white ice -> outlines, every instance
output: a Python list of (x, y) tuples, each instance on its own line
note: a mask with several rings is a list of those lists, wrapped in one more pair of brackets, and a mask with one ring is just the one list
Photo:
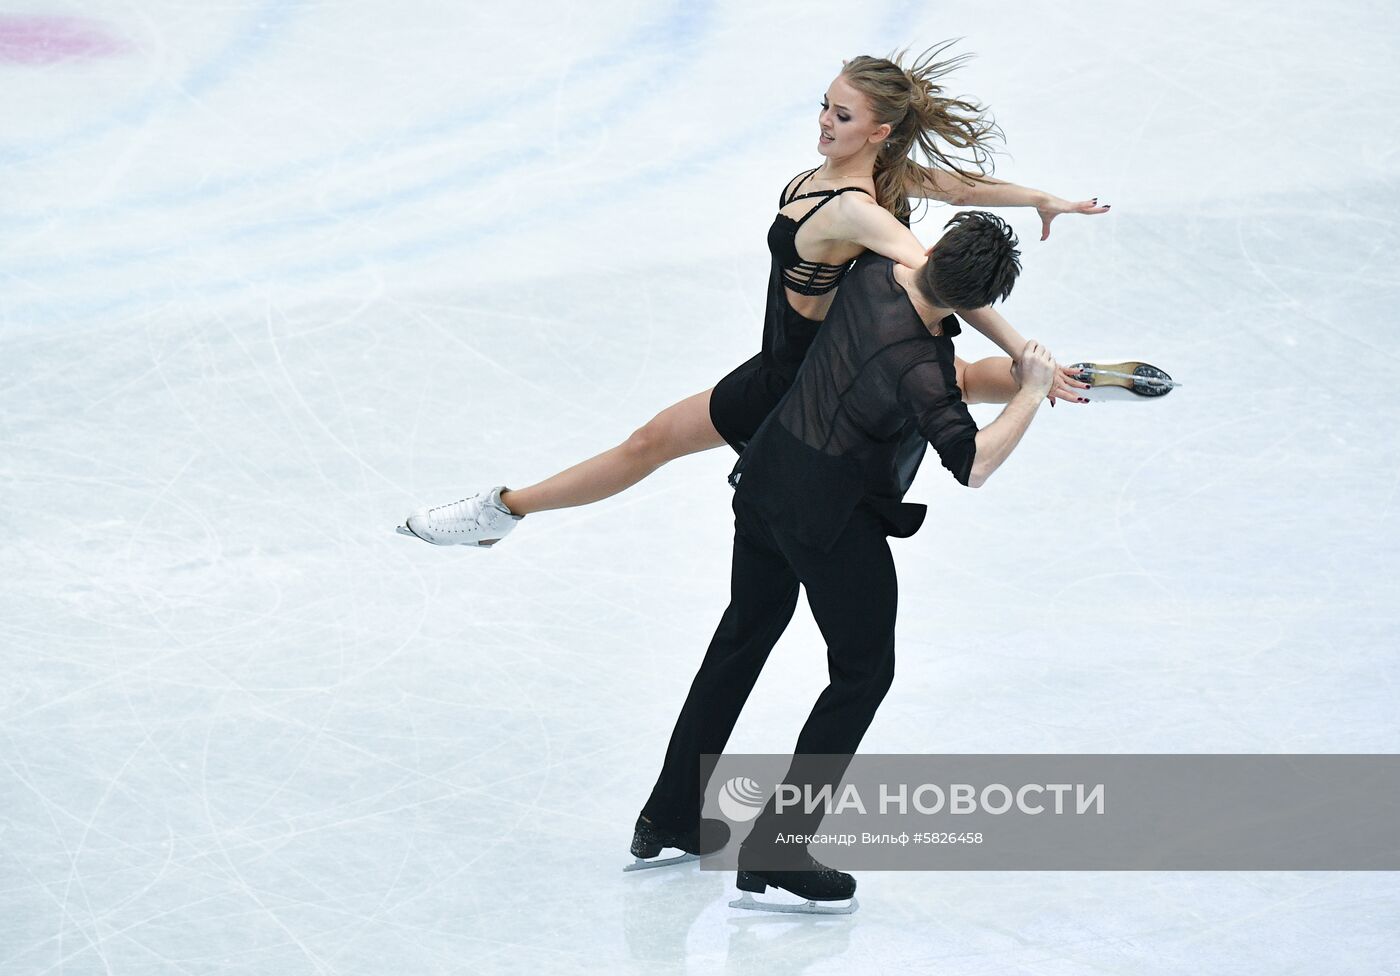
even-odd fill
[[(929, 463), (911, 497), (932, 505), (926, 529), (895, 547), (902, 577), (898, 678), (862, 748), (872, 752), (1398, 752), (1395, 356), (1400, 9), (1385, 3), (834, 3), (516, 3), (36, 0), (3, 16), (65, 15), (121, 42), (91, 57), (0, 61), (0, 579), (0, 972), (7, 974), (763, 973), (1096, 974), (1400, 972), (1400, 881), (1388, 873), (863, 873), (856, 916), (798, 920), (730, 911), (733, 877), (689, 867), (624, 876), (629, 829), (654, 777), (675, 712), (726, 600), (731, 514), (726, 450), (683, 459), (606, 504), (530, 518), (496, 551), (439, 550), (393, 534), (406, 512), (499, 483), (522, 485), (615, 443), (667, 404), (705, 388), (757, 349), (767, 262), (763, 239), (779, 186), (816, 158), (815, 105), (842, 58), (959, 36), (978, 57), (955, 82), (991, 106), (1008, 137), (999, 177), (1114, 205), (1107, 217), (1062, 217), (1042, 245), (1032, 211), (1005, 211), (1022, 236), (1025, 273), (1005, 313), (1064, 360), (1126, 356), (1154, 361), (1186, 384), (1160, 403), (1044, 409), (1009, 466), (974, 493)], [(787, 749), (824, 680), (821, 643), (804, 607), (771, 661), (730, 745), (737, 752)], [(916, 228), (929, 241), (948, 210), (936, 207)], [(993, 351), (968, 333), (964, 357)]]

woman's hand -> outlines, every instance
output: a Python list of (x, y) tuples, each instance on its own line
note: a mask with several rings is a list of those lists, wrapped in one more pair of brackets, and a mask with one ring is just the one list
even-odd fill
[[(1046, 394), (1053, 408), (1057, 399), (1073, 403), (1088, 402), (1080, 395), (1079, 390), (1089, 388), (1090, 384), (1079, 379), (1079, 373), (1074, 368), (1057, 364), (1050, 391)], [(1012, 359), (1011, 373), (1017, 384), (1021, 385), (1020, 359)]]
[(1057, 365), (1056, 375), (1048, 397), (1053, 407), (1057, 398), (1073, 403), (1088, 402), (1080, 396), (1079, 390), (1089, 389), (1090, 384), (1079, 379), (1079, 372), (1071, 367)]
[(1109, 211), (1110, 205), (1099, 206), (1097, 197), (1086, 201), (1072, 202), (1049, 195), (1036, 207), (1042, 221), (1042, 242), (1048, 238), (1052, 221), (1056, 216), (1067, 213), (1090, 214), (1101, 214)]

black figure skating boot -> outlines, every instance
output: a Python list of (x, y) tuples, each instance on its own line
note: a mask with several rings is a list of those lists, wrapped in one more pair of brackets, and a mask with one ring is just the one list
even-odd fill
[[(729, 842), (730, 832), (728, 824), (720, 820), (704, 818), (697, 826), (686, 831), (675, 831), (654, 825), (644, 817), (639, 817), (636, 823), (630, 850), (636, 861), (624, 867), (624, 872), (661, 867), (695, 860), (719, 852)], [(657, 858), (664, 848), (678, 849), (684, 853), (666, 858)]]
[[(856, 882), (852, 876), (823, 865), (806, 853), (804, 868), (796, 870), (738, 870), (737, 886), (743, 893), (742, 897), (730, 902), (730, 907), (750, 910), (810, 914), (851, 914), (859, 907), (855, 898)], [(792, 904), (754, 900), (753, 893), (762, 893), (769, 886), (785, 890), (805, 900), (802, 904)], [(830, 903), (846, 901), (844, 906)]]
[(1091, 385), (1081, 393), (1090, 401), (1103, 400), (1120, 400), (1131, 401), (1164, 396), (1180, 384), (1160, 368), (1138, 361), (1117, 362), (1083, 362), (1074, 364), (1069, 368), (1076, 371), (1075, 378)]

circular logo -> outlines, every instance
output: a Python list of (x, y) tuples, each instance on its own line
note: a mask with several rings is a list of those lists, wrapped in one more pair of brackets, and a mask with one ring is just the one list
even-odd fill
[(746, 822), (753, 819), (763, 807), (765, 798), (762, 790), (753, 779), (746, 777), (733, 777), (720, 788), (717, 799), (721, 812), (730, 820), (736, 822)]

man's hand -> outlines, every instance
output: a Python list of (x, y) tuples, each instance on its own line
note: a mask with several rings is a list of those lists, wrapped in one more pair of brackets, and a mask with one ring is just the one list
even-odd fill
[[(1088, 402), (1078, 391), (1089, 388), (1090, 384), (1079, 379), (1079, 374), (1074, 368), (1056, 364), (1054, 371), (1053, 382), (1047, 396), (1053, 408), (1058, 399), (1076, 403)], [(1018, 386), (1024, 386), (1019, 359), (1014, 359), (1010, 368), (1011, 376)]]
[(1059, 369), (1049, 351), (1037, 341), (1029, 340), (1013, 364), (1013, 372), (1022, 390), (1036, 393), (1039, 398), (1049, 395), (1055, 384)]
[(1014, 361), (1015, 374), (1020, 386), (996, 420), (977, 431), (975, 457), (966, 483), (971, 487), (980, 487), (1000, 466), (1015, 448), (1037, 411), (1040, 399), (1046, 396), (1054, 386), (1059, 369), (1049, 351), (1037, 341), (1026, 342), (1021, 354)]

